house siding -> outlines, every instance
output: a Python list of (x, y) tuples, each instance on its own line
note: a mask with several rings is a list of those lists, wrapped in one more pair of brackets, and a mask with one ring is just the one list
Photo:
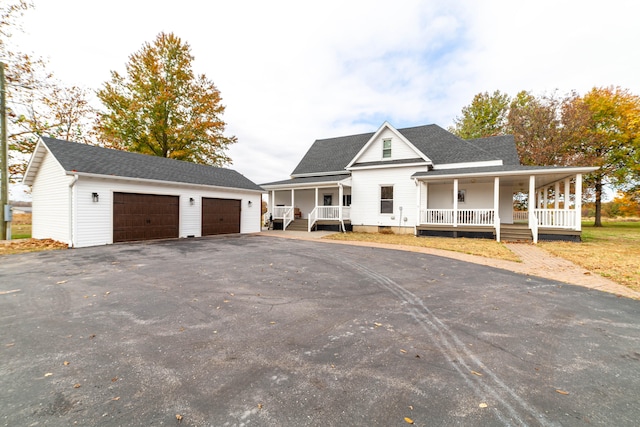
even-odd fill
[(48, 238), (70, 244), (70, 231), (69, 204), (70, 190), (69, 186), (73, 178), (67, 175), (57, 161), (50, 154), (46, 153), (34, 181), (32, 192), (32, 203), (33, 207), (32, 220), (32, 237), (39, 239)]
[[(395, 227), (399, 226), (406, 227), (413, 227), (417, 224), (416, 207), (417, 199), (416, 194), (417, 188), (411, 176), (416, 172), (424, 169), (415, 167), (404, 167), (398, 168), (352, 171), (352, 187), (351, 192), (353, 196), (351, 211), (351, 220), (353, 225), (386, 226)], [(394, 185), (393, 214), (380, 214), (380, 188), (384, 185)], [(402, 215), (400, 215), (400, 207), (402, 207)]]
[[(398, 135), (389, 129), (384, 129), (376, 140), (371, 143), (358, 159), (358, 163), (385, 160), (412, 159), (418, 157), (417, 153), (403, 141), (402, 141)], [(383, 158), (383, 139), (392, 139), (391, 158)]]

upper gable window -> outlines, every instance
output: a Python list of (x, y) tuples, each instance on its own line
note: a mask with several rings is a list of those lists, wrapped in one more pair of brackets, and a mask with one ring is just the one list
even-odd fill
[(392, 143), (392, 139), (385, 139), (383, 140), (383, 144), (382, 157), (385, 158), (391, 158)]

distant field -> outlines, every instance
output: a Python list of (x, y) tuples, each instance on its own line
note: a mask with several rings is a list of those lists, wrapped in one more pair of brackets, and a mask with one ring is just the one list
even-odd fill
[(29, 213), (23, 213), (21, 214), (13, 214), (13, 220), (11, 226), (11, 231), (12, 239), (22, 239), (31, 237), (31, 219), (32, 215)]

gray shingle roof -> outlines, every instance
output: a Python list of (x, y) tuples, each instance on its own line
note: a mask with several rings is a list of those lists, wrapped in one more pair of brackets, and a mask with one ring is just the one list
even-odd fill
[(344, 174), (330, 175), (316, 176), (300, 177), (296, 177), (291, 179), (272, 182), (260, 184), (263, 186), (287, 185), (306, 184), (317, 184), (332, 182), (338, 182), (348, 178), (351, 176), (348, 172)]
[(234, 170), (198, 164), (160, 157), (123, 151), (49, 138), (41, 137), (44, 143), (53, 155), (66, 171), (102, 175), (183, 183), (263, 191), (262, 188)]
[(343, 171), (348, 164), (369, 140), (375, 133), (364, 134), (333, 138), (316, 140), (291, 174), (293, 176), (303, 174)]
[(474, 139), (468, 141), (483, 150), (492, 153), (502, 159), (504, 165), (520, 165), (520, 159), (516, 147), (514, 137), (513, 135), (504, 135), (502, 136), (497, 136)]
[[(504, 164), (520, 164), (512, 136), (485, 138), (468, 141), (458, 137), (437, 125), (433, 124), (401, 129), (397, 130), (416, 147), (436, 164), (460, 163), (480, 161), (498, 160), (505, 157)], [(356, 135), (316, 140), (294, 170), (292, 176), (307, 174), (333, 172), (342, 171), (371, 138), (374, 132)]]

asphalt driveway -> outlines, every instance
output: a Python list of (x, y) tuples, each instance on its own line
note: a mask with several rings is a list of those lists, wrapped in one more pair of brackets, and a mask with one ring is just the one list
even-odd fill
[(423, 254), (255, 236), (244, 236), (128, 244), (0, 257), (0, 424), (8, 426), (121, 426), (301, 426), (402, 426), (413, 420), (414, 425), (602, 425), (635, 426), (640, 418), (640, 302), (609, 294), (469, 263)]

